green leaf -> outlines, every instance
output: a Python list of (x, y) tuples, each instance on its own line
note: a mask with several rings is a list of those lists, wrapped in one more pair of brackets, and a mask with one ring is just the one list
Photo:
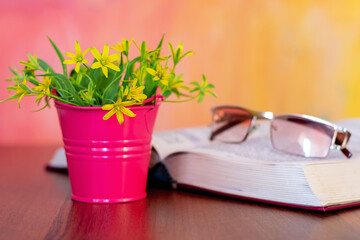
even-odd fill
[(203, 100), (205, 95), (202, 93), (200, 93), (198, 99), (198, 103), (201, 103)]
[(200, 91), (199, 90), (198, 86), (197, 88), (191, 89), (189, 92), (191, 93), (196, 91)]
[(156, 49), (157, 51), (156, 57), (159, 58), (160, 54), (160, 52), (163, 42), (165, 34), (163, 34), (161, 39)]
[(20, 61), (19, 63), (27, 67), (32, 68), (33, 68), (33, 65), (31, 63), (27, 62)]
[(33, 64), (31, 65), (35, 66), (37, 69), (39, 66), (36, 60), (28, 53), (27, 54), (27, 55), (29, 59), (29, 61)]
[(46, 72), (48, 70), (50, 71), (48, 72), (55, 73), (55, 71), (51, 68), (49, 64), (48, 64), (44, 61), (42, 59), (38, 59), (38, 62), (41, 68)]
[(6, 88), (10, 91), (16, 91), (17, 88), (14, 86), (10, 86)]
[(28, 81), (37, 86), (39, 85), (39, 82), (34, 78), (31, 77), (27, 79)]
[(56, 52), (61, 62), (62, 68), (63, 68), (63, 72), (64, 76), (67, 76), (67, 68), (66, 64), (62, 63), (64, 62), (64, 58), (61, 52), (56, 45), (50, 38), (49, 36), (48, 39)]
[(111, 100), (115, 101), (118, 97), (119, 87), (121, 79), (123, 73), (126, 68), (125, 67), (121, 69), (121, 72), (114, 76), (114, 78), (104, 91), (102, 98), (104, 102), (103, 104), (111, 103), (112, 102)]
[(179, 62), (181, 54), (182, 54), (182, 43), (180, 43), (177, 49), (175, 58), (177, 62)]
[(146, 50), (146, 43), (144, 40), (141, 45), (141, 56), (143, 60), (145, 58)]
[(189, 83), (192, 85), (195, 85), (196, 87), (200, 87), (200, 86), (199, 82), (194, 81)]
[(19, 77), (20, 74), (15, 70), (10, 67), (9, 66), (9, 70), (17, 77)]
[(0, 103), (2, 103), (6, 101), (18, 98), (22, 95), (22, 93), (18, 93), (6, 99), (0, 101)]
[(136, 58), (131, 61), (130, 62), (125, 69), (126, 69), (125, 75), (123, 79), (125, 80), (129, 80), (134, 68), (135, 63), (141, 60), (141, 59), (142, 58), (138, 57)]
[(157, 49), (160, 49), (162, 47), (163, 41), (165, 35), (164, 33), (157, 47)]
[(210, 94), (214, 97), (217, 98), (217, 96), (214, 92), (207, 90), (209, 91), (205, 91)]
[(204, 85), (205, 84), (207, 84), (207, 80), (205, 75), (203, 73), (202, 77)]
[(76, 79), (75, 82), (78, 86), (82, 86), (81, 83), (82, 83), (83, 75), (82, 73), (81, 75), (81, 71), (80, 73), (76, 75)]
[[(46, 99), (48, 98), (45, 98), (46, 104), (42, 107), (36, 110), (32, 111), (33, 112), (38, 112), (46, 108), (47, 107), (51, 108), (50, 107), (50, 105), (48, 100)], [(37, 104), (40, 104), (40, 100), (39, 103)]]
[(165, 99), (169, 97), (172, 93), (172, 91), (170, 90), (164, 90), (166, 91), (162, 92), (162, 94), (165, 98)]
[(182, 59), (186, 56), (192, 55), (195, 53), (191, 51), (189, 51), (187, 52), (179, 58), (179, 61)]
[(153, 81), (153, 76), (149, 74), (147, 74), (144, 79), (145, 81), (145, 90), (144, 88), (143, 93), (149, 98), (155, 95), (157, 88), (160, 82), (161, 81)]
[[(61, 74), (56, 73), (52, 73), (51, 75), (59, 80), (60, 80), (60, 86), (63, 86), (65, 90), (71, 94), (71, 96), (76, 103), (77, 104), (80, 106), (84, 106), (84, 102), (80, 97), (74, 87), (71, 83), (67, 77)], [(67, 99), (71, 101), (73, 99)], [(61, 91), (60, 89), (59, 91)]]
[(24, 90), (30, 93), (32, 92), (31, 89), (24, 84), (23, 83), (19, 83), (19, 86)]
[(171, 50), (172, 55), (174, 58), (175, 54), (174, 49), (171, 43), (169, 42), (168, 44)]

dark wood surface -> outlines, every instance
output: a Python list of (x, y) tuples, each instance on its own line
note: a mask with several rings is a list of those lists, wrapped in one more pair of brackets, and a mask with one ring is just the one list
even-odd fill
[(360, 208), (355, 208), (325, 213), (278, 207), (274, 206), (196, 192), (175, 191), (153, 187), (148, 189), (148, 197), (144, 200), (132, 203), (118, 204), (89, 204), (72, 201), (70, 197), (71, 189), (67, 174), (56, 173), (46, 171), (44, 167), (55, 151), (56, 147), (0, 147), (0, 239), (132, 239), (360, 239)]

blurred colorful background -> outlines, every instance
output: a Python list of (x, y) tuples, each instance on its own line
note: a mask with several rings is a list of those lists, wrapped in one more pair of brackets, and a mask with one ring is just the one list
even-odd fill
[[(156, 0), (149, 1), (81, 0), (0, 0), (0, 99), (4, 99), (11, 95), (5, 88), (11, 84), (2, 80), (11, 76), (8, 66), (20, 68), (19, 61), (27, 59), (26, 53), (34, 54), (50, 63), (57, 70), (62, 70), (59, 61), (47, 39), (49, 35), (63, 52), (73, 51), (75, 41), (78, 40), (83, 49), (93, 46), (101, 49), (104, 44), (115, 44), (123, 38), (134, 39), (139, 42), (146, 40), (154, 49), (165, 32), (165, 43), (170, 42), (176, 45), (183, 41), (185, 50), (193, 50), (195, 54), (184, 59), (178, 69), (184, 73), (184, 80), (188, 82), (201, 79), (202, 72), (206, 74), (208, 81), (215, 84), (218, 98), (209, 97), (201, 104), (191, 102), (182, 104), (166, 103), (161, 106), (155, 129), (160, 130), (203, 125), (208, 125), (210, 118), (210, 108), (220, 104), (228, 104), (239, 105), (258, 110), (267, 110), (281, 113), (293, 112), (313, 115), (335, 121), (343, 118), (360, 117), (360, 1), (292, 1), (270, 0), (266, 1), (228, 0), (184, 0), (180, 1)], [(35, 113), (31, 111), (38, 109), (33, 99), (23, 98), (21, 110), (14, 101), (0, 104), (0, 144), (5, 145), (17, 144), (22, 145), (60, 145), (62, 141), (56, 113), (54, 107)]]

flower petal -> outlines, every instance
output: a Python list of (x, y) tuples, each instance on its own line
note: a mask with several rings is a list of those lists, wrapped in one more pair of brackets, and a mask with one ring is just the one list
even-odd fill
[(118, 44), (114, 44), (110, 49), (118, 50), (116, 49), (118, 49), (118, 45), (120, 45), (119, 41)]
[(72, 58), (76, 58), (76, 55), (70, 52), (67, 52), (64, 54), (68, 57)]
[(162, 79), (160, 80), (163, 85), (168, 86), (168, 80), (164, 79)]
[(107, 104), (102, 106), (102, 110), (112, 110), (110, 109), (114, 108), (114, 104)]
[(67, 64), (76, 64), (77, 62), (71, 59), (67, 59), (69, 60), (66, 60), (62, 63)]
[(132, 100), (131, 101), (127, 101), (121, 102), (121, 106), (131, 106), (137, 103), (135, 102), (137, 101)]
[(162, 66), (159, 64), (157, 64), (156, 69), (157, 72), (161, 72), (162, 70)]
[(113, 54), (109, 56), (108, 59), (110, 62), (113, 62), (121, 58), (121, 55), (119, 54)]
[(124, 122), (124, 118), (122, 113), (120, 112), (116, 112), (116, 116), (119, 123), (120, 124), (122, 124)]
[(75, 50), (77, 55), (81, 55), (82, 54), (80, 46), (77, 40), (76, 39), (75, 46)]
[(92, 53), (95, 58), (96, 58), (99, 62), (101, 58), (101, 55), (98, 50), (94, 47), (92, 47), (91, 50)]
[(142, 92), (145, 88), (145, 86), (141, 86), (136, 88), (135, 87), (134, 92), (139, 93), (137, 92)]
[(156, 71), (155, 70), (150, 68), (146, 68), (147, 72), (151, 75), (155, 76), (156, 75)]
[(116, 71), (120, 71), (119, 67), (112, 63), (109, 63), (105, 66), (112, 69)]
[(115, 110), (113, 109), (111, 110), (106, 114), (103, 116), (103, 120), (108, 120), (111, 116), (115, 114)]
[(75, 70), (77, 73), (79, 72), (81, 63), (77, 62), (79, 63), (76, 63)]
[(84, 58), (85, 56), (90, 49), (89, 47), (88, 49), (86, 49), (82, 54)]
[(139, 94), (131, 96), (138, 102), (141, 102), (147, 98), (148, 97), (144, 94)]
[(92, 64), (91, 67), (92, 69), (96, 69), (101, 67), (103, 66), (99, 63), (101, 62), (96, 62)]
[(122, 113), (123, 113), (131, 117), (135, 117), (137, 115), (135, 114), (130, 110), (129, 109), (122, 106), (120, 108)]
[(108, 57), (109, 53), (109, 48), (108, 44), (106, 44), (103, 49), (102, 57), (104, 58)]
[(166, 80), (167, 80), (171, 78), (171, 75), (169, 74), (163, 74), (163, 77), (162, 78)]
[(20, 102), (22, 98), (27, 94), (25, 93), (21, 94), (21, 95), (18, 100), (18, 103), (20, 109)]
[(108, 71), (107, 67), (102, 67), (104, 66), (101, 67), (104, 74), (107, 79), (108, 76)]

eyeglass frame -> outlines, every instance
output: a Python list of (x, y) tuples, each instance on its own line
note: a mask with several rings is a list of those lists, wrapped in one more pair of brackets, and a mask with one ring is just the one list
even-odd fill
[[(292, 113), (288, 114), (274, 114), (274, 112), (266, 111), (265, 112), (253, 110), (237, 106), (231, 105), (221, 105), (211, 109), (212, 113), (212, 122), (214, 117), (215, 111), (221, 108), (231, 108), (246, 111), (252, 114), (252, 119), (250, 125), (247, 130), (247, 132), (243, 139), (236, 143), (241, 143), (245, 141), (250, 133), (250, 132), (254, 130), (255, 123), (257, 119), (264, 119), (272, 121), (276, 117), (285, 116), (296, 117), (318, 123), (331, 127), (334, 131), (332, 138), (331, 145), (329, 146), (329, 150), (338, 150), (342, 152), (347, 158), (351, 158), (352, 154), (346, 147), (352, 134), (346, 129), (348, 128), (341, 127), (335, 124), (320, 118), (308, 115), (302, 114), (296, 114)], [(236, 125), (232, 125), (228, 126), (226, 125), (221, 127), (213, 132), (212, 130), (209, 140), (212, 141), (219, 134)], [(272, 140), (272, 131), (270, 131), (271, 137)], [(341, 140), (340, 135), (343, 139)]]

